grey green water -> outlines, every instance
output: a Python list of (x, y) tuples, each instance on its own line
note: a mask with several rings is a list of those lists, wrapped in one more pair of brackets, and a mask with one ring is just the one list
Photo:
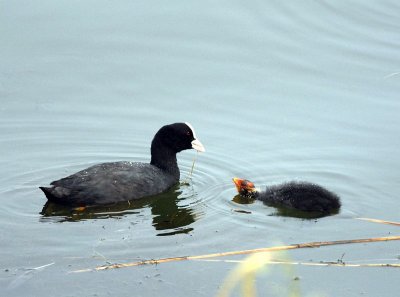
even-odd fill
[[(307, 1), (295, 2), (271, 1), (145, 1), (0, 1), (0, 226), (0, 296), (214, 296), (236, 263), (193, 261), (175, 262), (99, 272), (73, 273), (69, 272), (107, 264), (267, 247), (282, 244), (399, 235), (399, 227), (356, 220), (360, 217), (399, 221), (400, 116), (400, 3), (396, 1)], [(96, 163), (117, 160), (148, 161), (150, 141), (160, 126), (177, 121), (190, 121), (208, 151), (202, 155), (189, 150), (178, 155), (182, 181), (186, 179), (195, 156), (196, 162), (192, 179), (163, 195), (124, 207), (81, 212), (55, 208), (42, 212), (46, 199), (37, 187)], [(399, 274), (398, 269), (296, 266), (293, 275), (280, 275), (281, 267), (274, 266), (269, 274), (259, 276), (257, 286), (261, 296), (287, 296), (285, 290), (297, 275), (302, 296), (397, 296)], [(261, 203), (239, 204), (232, 200), (236, 192), (230, 178), (235, 176), (244, 177), (262, 186), (293, 180), (305, 180), (321, 184), (340, 195), (343, 205), (340, 214), (316, 220), (278, 216), (276, 210)], [(397, 241), (356, 245), (346, 245), (291, 251), (288, 256), (294, 261), (343, 261), (347, 263), (399, 263), (400, 246)], [(245, 256), (223, 258), (241, 260)]]

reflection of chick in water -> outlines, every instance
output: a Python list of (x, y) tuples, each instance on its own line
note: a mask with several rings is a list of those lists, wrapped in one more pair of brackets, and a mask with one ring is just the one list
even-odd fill
[[(233, 181), (238, 191), (239, 195), (242, 199), (250, 198), (260, 200), (269, 205), (289, 209), (310, 213), (314, 213), (314, 217), (319, 217), (337, 213), (341, 205), (339, 197), (335, 194), (318, 185), (306, 182), (290, 182), (279, 185), (268, 187), (263, 191), (257, 190), (253, 183), (247, 180), (238, 178), (233, 178)], [(240, 199), (235, 200), (240, 204)], [(285, 211), (283, 212), (289, 214), (290, 212)]]
[(41, 221), (48, 221), (51, 216), (60, 222), (67, 221), (75, 221), (93, 219), (102, 219), (126, 216), (130, 214), (137, 214), (139, 209), (150, 207), (153, 215), (153, 225), (156, 230), (171, 230), (171, 232), (157, 234), (160, 235), (171, 235), (179, 233), (189, 233), (194, 228), (183, 227), (188, 226), (195, 221), (195, 215), (193, 209), (187, 206), (178, 206), (179, 202), (185, 198), (179, 198), (182, 192), (177, 185), (168, 192), (155, 196), (133, 201), (119, 203), (108, 206), (101, 206), (81, 208), (73, 208), (49, 202), (45, 204), (41, 212), (42, 216)]

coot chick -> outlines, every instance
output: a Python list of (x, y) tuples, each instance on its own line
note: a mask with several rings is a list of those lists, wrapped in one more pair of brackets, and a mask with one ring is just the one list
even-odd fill
[(247, 180), (238, 178), (233, 178), (233, 181), (240, 195), (244, 197), (253, 198), (260, 200), (267, 204), (278, 207), (300, 210), (300, 211), (318, 213), (324, 215), (332, 214), (337, 212), (341, 205), (339, 197), (334, 193), (318, 185), (307, 182), (288, 182), (283, 184), (266, 187), (266, 191), (260, 191), (256, 189), (253, 183)]
[(45, 194), (48, 200), (56, 203), (73, 206), (103, 205), (132, 200), (154, 195), (164, 192), (179, 182), (180, 172), (177, 163), (176, 154), (183, 150), (190, 149), (194, 149), (201, 152), (205, 151), (204, 147), (198, 139), (192, 126), (188, 123), (176, 123), (163, 126), (155, 135), (151, 144), (151, 163), (130, 162), (126, 161), (104, 163), (92, 166), (74, 174), (51, 183), (52, 187), (39, 187)]

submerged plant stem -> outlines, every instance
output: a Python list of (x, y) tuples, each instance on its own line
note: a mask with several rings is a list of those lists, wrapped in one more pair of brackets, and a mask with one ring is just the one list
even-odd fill
[(198, 153), (196, 150), (196, 153), (194, 157), (190, 172), (189, 173), (182, 183), (180, 184), (184, 185), (189, 184), (189, 182), (192, 178), (193, 173), (195, 164), (197, 157)]

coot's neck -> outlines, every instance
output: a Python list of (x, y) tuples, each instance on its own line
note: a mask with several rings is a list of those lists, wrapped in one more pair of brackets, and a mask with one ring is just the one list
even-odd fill
[(176, 155), (176, 151), (166, 146), (161, 142), (155, 138), (152, 143), (151, 148), (151, 160), (150, 164), (151, 164), (172, 175), (179, 180), (180, 172), (178, 167)]

